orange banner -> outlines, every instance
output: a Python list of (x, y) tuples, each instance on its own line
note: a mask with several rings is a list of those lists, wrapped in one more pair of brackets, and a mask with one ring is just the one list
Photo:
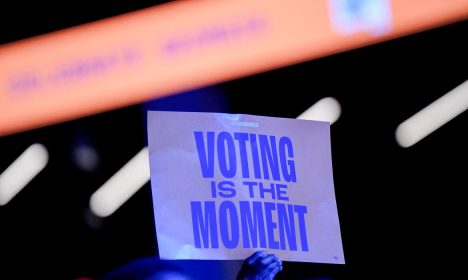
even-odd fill
[(468, 0), (392, 0), (357, 1), (341, 0), (292, 0), (288, 1), (272, 0), (237, 0), (233, 1), (178, 1), (80, 26), (0, 46), (0, 136), (43, 126), (141, 102), (175, 93), (269, 70), (382, 41), (468, 18)]

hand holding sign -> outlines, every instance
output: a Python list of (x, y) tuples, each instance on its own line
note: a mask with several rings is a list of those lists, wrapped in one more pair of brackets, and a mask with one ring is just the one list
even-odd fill
[(274, 278), (278, 272), (282, 271), (282, 263), (276, 255), (270, 254), (264, 251), (257, 251), (243, 262), (241, 269), (238, 274), (236, 280), (259, 280), (263, 279), (267, 280), (274, 279)]

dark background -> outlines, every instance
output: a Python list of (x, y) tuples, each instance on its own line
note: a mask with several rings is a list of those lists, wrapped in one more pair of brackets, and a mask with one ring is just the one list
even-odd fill
[[(380, 279), (392, 276), (405, 278), (430, 273), (463, 275), (463, 260), (466, 232), (465, 227), (467, 210), (464, 193), (467, 186), (468, 134), (468, 117), (465, 112), (409, 149), (397, 146), (394, 135), (396, 127), (403, 121), (468, 78), (468, 22), (464, 21), (371, 46), (224, 83), (141, 105), (135, 105), (68, 122), (0, 138), (0, 172), (31, 144), (38, 142), (46, 145), (50, 157), (48, 165), (31, 183), (5, 206), (0, 207), (0, 279), (24, 279), (28, 278), (73, 279), (86, 276), (95, 278), (133, 258), (157, 253), (149, 183), (111, 216), (102, 220), (92, 216), (87, 209), (90, 195), (146, 144), (144, 117), (147, 109), (230, 112), (294, 118), (323, 97), (334, 96), (342, 105), (342, 116), (331, 128), (335, 187), (347, 265), (306, 264), (286, 262), (280, 279), (303, 279), (307, 277), (324, 276), (334, 279)], [(99, 5), (87, 1), (54, 3), (50, 1), (1, 3), (0, 43), (10, 42), (158, 4), (163, 1), (128, 1), (99, 1)], [(95, 148), (99, 156), (98, 167), (90, 172), (78, 168), (71, 155), (74, 147), (83, 141)], [(239, 262), (185, 262), (192, 269), (209, 267), (215, 273), (214, 267), (230, 264), (235, 267)]]

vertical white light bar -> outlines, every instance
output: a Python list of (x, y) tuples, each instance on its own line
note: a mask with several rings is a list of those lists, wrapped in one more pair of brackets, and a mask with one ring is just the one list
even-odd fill
[(438, 99), (400, 124), (396, 130), (395, 135), (397, 143), (402, 147), (409, 147), (415, 144), (460, 114), (468, 108), (468, 81), (466, 81)]
[(48, 160), (48, 153), (46, 148), (41, 144), (36, 143), (27, 148), (0, 176), (0, 206), (6, 204), (17, 194), (41, 171), (42, 171), (47, 164)]
[(90, 210), (96, 215), (100, 217), (107, 217), (113, 213), (142, 187), (150, 180), (149, 160), (148, 149), (146, 146), (128, 162), (91, 196), (90, 201)]

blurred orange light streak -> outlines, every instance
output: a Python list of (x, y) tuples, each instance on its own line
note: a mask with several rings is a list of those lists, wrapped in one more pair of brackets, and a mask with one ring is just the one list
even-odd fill
[(269, 70), (379, 42), (468, 18), (468, 0), (392, 0), (390, 8), (391, 24), (388, 31), (377, 34), (364, 30), (348, 34), (339, 33), (330, 18), (330, 0), (293, 0), (289, 1), (273, 0), (237, 0), (233, 1), (178, 1), (32, 38), (0, 46), (0, 135), (6, 135), (129, 105), (195, 88), (209, 85)]

